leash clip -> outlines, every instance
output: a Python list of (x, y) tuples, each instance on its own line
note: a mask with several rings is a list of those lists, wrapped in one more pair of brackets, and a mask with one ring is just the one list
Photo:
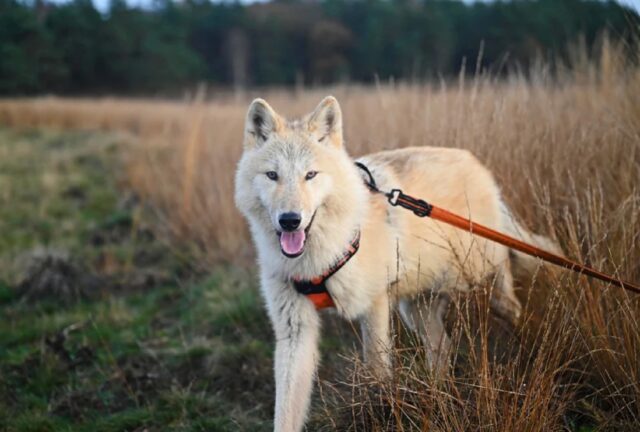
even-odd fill
[(388, 193), (386, 194), (389, 203), (393, 206), (399, 206), (412, 211), (417, 217), (429, 217), (433, 209), (432, 205), (423, 200), (413, 198), (413, 197), (406, 195), (399, 189), (393, 189)]
[(393, 206), (397, 206), (400, 195), (402, 195), (402, 191), (398, 189), (393, 189), (388, 193), (386, 194), (388, 198), (388, 202)]

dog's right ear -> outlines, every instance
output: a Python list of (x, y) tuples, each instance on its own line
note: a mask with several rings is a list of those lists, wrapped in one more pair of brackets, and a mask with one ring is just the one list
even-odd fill
[(266, 142), (270, 136), (280, 130), (282, 122), (279, 116), (264, 99), (257, 98), (251, 104), (246, 115), (244, 141), (245, 148), (254, 148), (259, 146)]

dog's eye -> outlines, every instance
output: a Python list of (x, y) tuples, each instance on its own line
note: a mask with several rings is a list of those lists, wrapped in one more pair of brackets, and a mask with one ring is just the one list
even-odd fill
[(317, 171), (309, 171), (305, 176), (305, 180), (310, 180), (314, 178), (318, 173)]
[(273, 171), (268, 171), (267, 173), (266, 171), (266, 176), (271, 180), (276, 181), (278, 180), (278, 176), (277, 172)]

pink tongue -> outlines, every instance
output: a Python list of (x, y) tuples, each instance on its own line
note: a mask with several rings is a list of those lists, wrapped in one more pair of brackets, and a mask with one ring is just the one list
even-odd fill
[(304, 231), (300, 230), (301, 231), (289, 232), (282, 232), (280, 239), (281, 247), (284, 252), (290, 255), (295, 255), (300, 253), (303, 248), (306, 235)]

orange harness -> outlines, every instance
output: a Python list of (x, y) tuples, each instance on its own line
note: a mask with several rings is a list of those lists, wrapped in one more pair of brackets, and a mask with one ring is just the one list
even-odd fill
[(354, 237), (341, 257), (327, 270), (324, 273), (309, 280), (304, 280), (297, 278), (293, 278), (293, 283), (296, 290), (301, 294), (305, 295), (315, 306), (317, 310), (335, 306), (334, 302), (327, 289), (325, 284), (328, 279), (345, 265), (358, 251), (360, 242), (360, 231), (357, 231)]

